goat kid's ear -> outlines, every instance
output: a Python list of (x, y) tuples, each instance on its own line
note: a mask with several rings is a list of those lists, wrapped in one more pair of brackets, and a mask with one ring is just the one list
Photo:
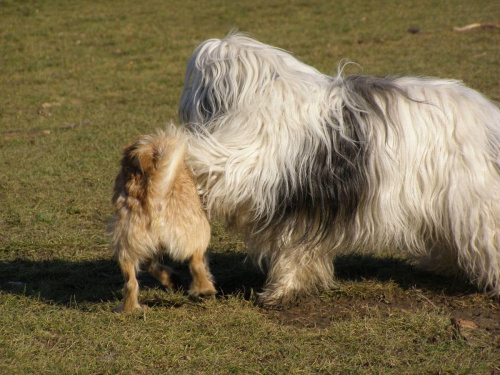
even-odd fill
[(137, 146), (136, 142), (128, 145), (123, 148), (122, 153), (121, 165), (124, 170), (128, 171), (133, 170), (140, 169), (140, 165), (134, 160), (135, 158), (133, 154)]

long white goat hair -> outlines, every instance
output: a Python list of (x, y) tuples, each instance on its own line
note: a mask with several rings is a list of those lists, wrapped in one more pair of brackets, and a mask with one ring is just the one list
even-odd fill
[(330, 77), (299, 61), (287, 52), (238, 34), (220, 40), (212, 39), (200, 44), (189, 61), (178, 117), (191, 133), (187, 158), (210, 214), (225, 220), (244, 234), (251, 254), (268, 265), (268, 280), (260, 299), (266, 306), (287, 305), (301, 295), (328, 287), (332, 284), (334, 255), (340, 251), (403, 250), (416, 259), (424, 269), (447, 273), (460, 271), (479, 287), (500, 296), (500, 109), (479, 93), (454, 80), (407, 77), (336, 76)]

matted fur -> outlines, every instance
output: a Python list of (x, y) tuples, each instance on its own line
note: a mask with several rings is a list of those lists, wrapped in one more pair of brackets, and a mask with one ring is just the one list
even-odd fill
[(154, 135), (144, 136), (124, 149), (120, 172), (116, 178), (113, 200), (115, 214), (110, 228), (112, 249), (125, 277), (124, 302), (118, 311), (130, 311), (138, 307), (138, 284), (135, 276), (141, 264), (146, 263), (150, 273), (166, 286), (172, 286), (170, 269), (158, 263), (159, 256), (164, 252), (176, 261), (190, 260), (190, 270), (193, 278), (189, 293), (194, 296), (215, 294), (215, 289), (204, 257), (210, 238), (210, 227), (200, 201), (191, 175), (184, 162), (186, 146), (186, 137), (172, 125), (167, 131), (159, 131)]
[(260, 300), (267, 306), (287, 305), (303, 294), (329, 287), (333, 279), (333, 257), (340, 251), (404, 250), (426, 270), (449, 273), (463, 272), (476, 286), (500, 296), (500, 109), (485, 97), (457, 81), (427, 78), (350, 76), (329, 77), (299, 61), (286, 52), (241, 35), (231, 35), (224, 39), (208, 39), (197, 48), (188, 63), (184, 88), (179, 109), (179, 118), (191, 132), (187, 160), (210, 214), (224, 219), (244, 234), (251, 256), (268, 267), (268, 280)]

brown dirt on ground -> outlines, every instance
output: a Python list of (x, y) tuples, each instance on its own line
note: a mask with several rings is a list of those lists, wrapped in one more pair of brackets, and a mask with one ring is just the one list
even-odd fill
[[(450, 322), (449, 329), (454, 331), (457, 337), (460, 337), (472, 345), (483, 345), (475, 342), (474, 336), (486, 333), (488, 343), (500, 354), (500, 301), (496, 299), (489, 299), (485, 296), (477, 293), (451, 296), (443, 295), (432, 295), (415, 289), (393, 294), (388, 297), (384, 295), (372, 296), (351, 296), (341, 292), (324, 297), (308, 297), (292, 308), (281, 310), (268, 310), (264, 312), (269, 318), (281, 324), (295, 326), (301, 328), (325, 328), (335, 321), (343, 321), (375, 316), (388, 318), (396, 314), (437, 313), (449, 318)], [(474, 326), (471, 334), (469, 326)]]
[[(450, 320), (450, 329), (456, 330), (459, 337), (462, 331), (453, 321), (477, 324), (476, 334), (484, 333), (489, 337), (488, 344), (500, 351), (500, 298), (490, 298), (460, 277), (446, 277), (420, 271), (405, 260), (397, 257), (376, 257), (368, 255), (347, 254), (339, 256), (335, 261), (335, 273), (339, 288), (330, 290), (318, 296), (303, 298), (296, 306), (282, 310), (262, 310), (263, 314), (278, 323), (303, 328), (325, 328), (335, 321), (343, 321), (373, 316), (390, 317), (395, 314), (436, 313)], [(223, 254), (215, 254), (211, 267), (219, 288), (223, 295), (239, 293), (246, 299), (251, 299), (264, 288), (266, 277), (250, 263), (243, 261), (245, 255), (228, 252)]]
[(416, 291), (413, 296), (408, 293), (403, 294), (390, 301), (383, 298), (362, 297), (364, 298), (343, 296), (333, 299), (324, 300), (320, 297), (309, 297), (303, 300), (296, 306), (282, 310), (268, 310), (269, 316), (283, 323), (301, 327), (312, 327), (323, 328), (329, 325), (333, 320), (348, 320), (354, 317), (372, 316), (376, 314), (382, 316), (390, 316), (395, 312), (438, 312), (452, 318), (462, 319), (476, 323), (478, 327), (487, 331), (492, 335), (500, 337), (500, 302), (492, 300), (489, 306), (471, 307), (471, 298), (466, 296), (460, 298), (444, 296), (424, 296)]

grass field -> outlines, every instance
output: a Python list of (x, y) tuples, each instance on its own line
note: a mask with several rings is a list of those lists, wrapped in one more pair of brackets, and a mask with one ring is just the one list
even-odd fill
[[(254, 305), (255, 295), (262, 288), (264, 276), (244, 259), (244, 245), (214, 222), (210, 264), (220, 292), (219, 298), (202, 302), (190, 301), (181, 290), (169, 293), (146, 275), (141, 275), (141, 301), (148, 307), (140, 314), (120, 315), (111, 312), (121, 300), (122, 277), (110, 253), (105, 228), (112, 211), (110, 200), (122, 146), (176, 118), (186, 62), (196, 45), (205, 39), (224, 36), (233, 28), (248, 32), (262, 41), (291, 51), (300, 59), (326, 73), (336, 74), (338, 61), (347, 58), (363, 66), (363, 73), (376, 75), (407, 74), (459, 79), (500, 102), (500, 30), (483, 28), (461, 33), (452, 28), (478, 22), (500, 22), (500, 1), (427, 0), (378, 2), (365, 0), (311, 1), (130, 1), (22, 1), (0, 0), (0, 374), (56, 373), (101, 374), (129, 373), (212, 374), (500, 374), (500, 302), (486, 297), (462, 281), (421, 273), (394, 255), (343, 255), (335, 263), (340, 286), (287, 311), (266, 311)], [(189, 279), (185, 265), (175, 265), (187, 285)], [(408, 28), (419, 28), (418, 34), (408, 33)]]

